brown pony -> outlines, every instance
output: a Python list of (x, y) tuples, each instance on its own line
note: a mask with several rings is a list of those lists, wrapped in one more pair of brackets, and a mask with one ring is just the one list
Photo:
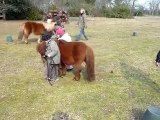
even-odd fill
[[(78, 80), (77, 81), (80, 79), (81, 65), (83, 62), (83, 60), (86, 64), (87, 70), (88, 80), (91, 81), (95, 80), (94, 62), (94, 57), (93, 50), (88, 46), (85, 43), (81, 42), (67, 42), (60, 40), (56, 40), (57, 44), (59, 47), (61, 55), (61, 66), (62, 70), (61, 71), (61, 75), (65, 75), (66, 74), (66, 70), (65, 65), (74, 65), (75, 70), (74, 75), (75, 75), (74, 80)], [(42, 42), (37, 45), (37, 51), (40, 53), (41, 57), (45, 55), (46, 47), (46, 42)], [(42, 59), (43, 61), (45, 60), (43, 59)]]
[(25, 43), (28, 43), (28, 38), (31, 33), (33, 33), (35, 35), (41, 35), (47, 30), (48, 31), (52, 31), (54, 28), (55, 23), (51, 22), (53, 23), (41, 23), (29, 21), (26, 22), (25, 22), (21, 25), (21, 29), (18, 36), (18, 40), (22, 40), (24, 36), (24, 39)]

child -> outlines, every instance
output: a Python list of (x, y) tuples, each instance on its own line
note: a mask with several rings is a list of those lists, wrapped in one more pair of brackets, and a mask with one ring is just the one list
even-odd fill
[(45, 67), (45, 77), (49, 82), (51, 84), (58, 80), (59, 80), (58, 77), (59, 73), (58, 72), (60, 61), (60, 53), (59, 48), (57, 44), (54, 40), (55, 39), (50, 39), (45, 41), (46, 43), (46, 47), (47, 45), (45, 56), (44, 56), (46, 59), (44, 67)]
[(55, 29), (55, 33), (57, 36), (59, 38), (63, 36), (65, 32), (65, 29), (59, 26), (56, 26)]

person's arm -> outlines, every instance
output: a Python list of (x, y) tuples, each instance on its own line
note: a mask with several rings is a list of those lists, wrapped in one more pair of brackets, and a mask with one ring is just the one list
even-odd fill
[(87, 24), (86, 15), (83, 15), (83, 19), (84, 25), (87, 29)]

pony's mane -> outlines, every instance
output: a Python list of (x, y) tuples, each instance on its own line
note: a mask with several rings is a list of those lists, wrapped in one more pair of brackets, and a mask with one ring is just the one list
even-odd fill
[(59, 42), (64, 44), (69, 43), (67, 41), (63, 40), (59, 40)]
[[(43, 23), (32, 21), (29, 21), (25, 22), (26, 23), (32, 24), (41, 25), (39, 24), (43, 25)], [(24, 23), (23, 23), (23, 24), (24, 24)]]

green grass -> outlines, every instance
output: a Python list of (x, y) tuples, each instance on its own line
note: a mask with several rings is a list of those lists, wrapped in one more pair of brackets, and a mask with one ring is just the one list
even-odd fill
[[(7, 120), (46, 120), (51, 119), (52, 114), (58, 111), (65, 112), (71, 117), (76, 120), (137, 120), (141, 119), (143, 114), (149, 105), (160, 106), (160, 69), (155, 66), (154, 63), (155, 57), (160, 47), (159, 43), (160, 39), (159, 28), (160, 30), (160, 18), (156, 17), (140, 17), (133, 19), (120, 19), (98, 18), (88, 18), (88, 27), (86, 30), (89, 40), (84, 42), (94, 49), (95, 59), (96, 81), (90, 83), (85, 80), (84, 74), (85, 70), (83, 68), (81, 80), (77, 82), (72, 80), (73, 76), (72, 72), (67, 73), (65, 77), (60, 79), (55, 85), (51, 86), (43, 78), (43, 65), (39, 55), (36, 51), (36, 45), (35, 38), (39, 38), (33, 35), (29, 37), (32, 39), (28, 45), (21, 43), (22, 44), (5, 43), (5, 37), (10, 33), (16, 40), (20, 24), (24, 21), (0, 21), (0, 84), (0, 119)], [(71, 21), (70, 24), (66, 25), (66, 31), (70, 33), (74, 37), (79, 31), (75, 21)], [(138, 36), (133, 37), (132, 34), (134, 31), (138, 31)]]

